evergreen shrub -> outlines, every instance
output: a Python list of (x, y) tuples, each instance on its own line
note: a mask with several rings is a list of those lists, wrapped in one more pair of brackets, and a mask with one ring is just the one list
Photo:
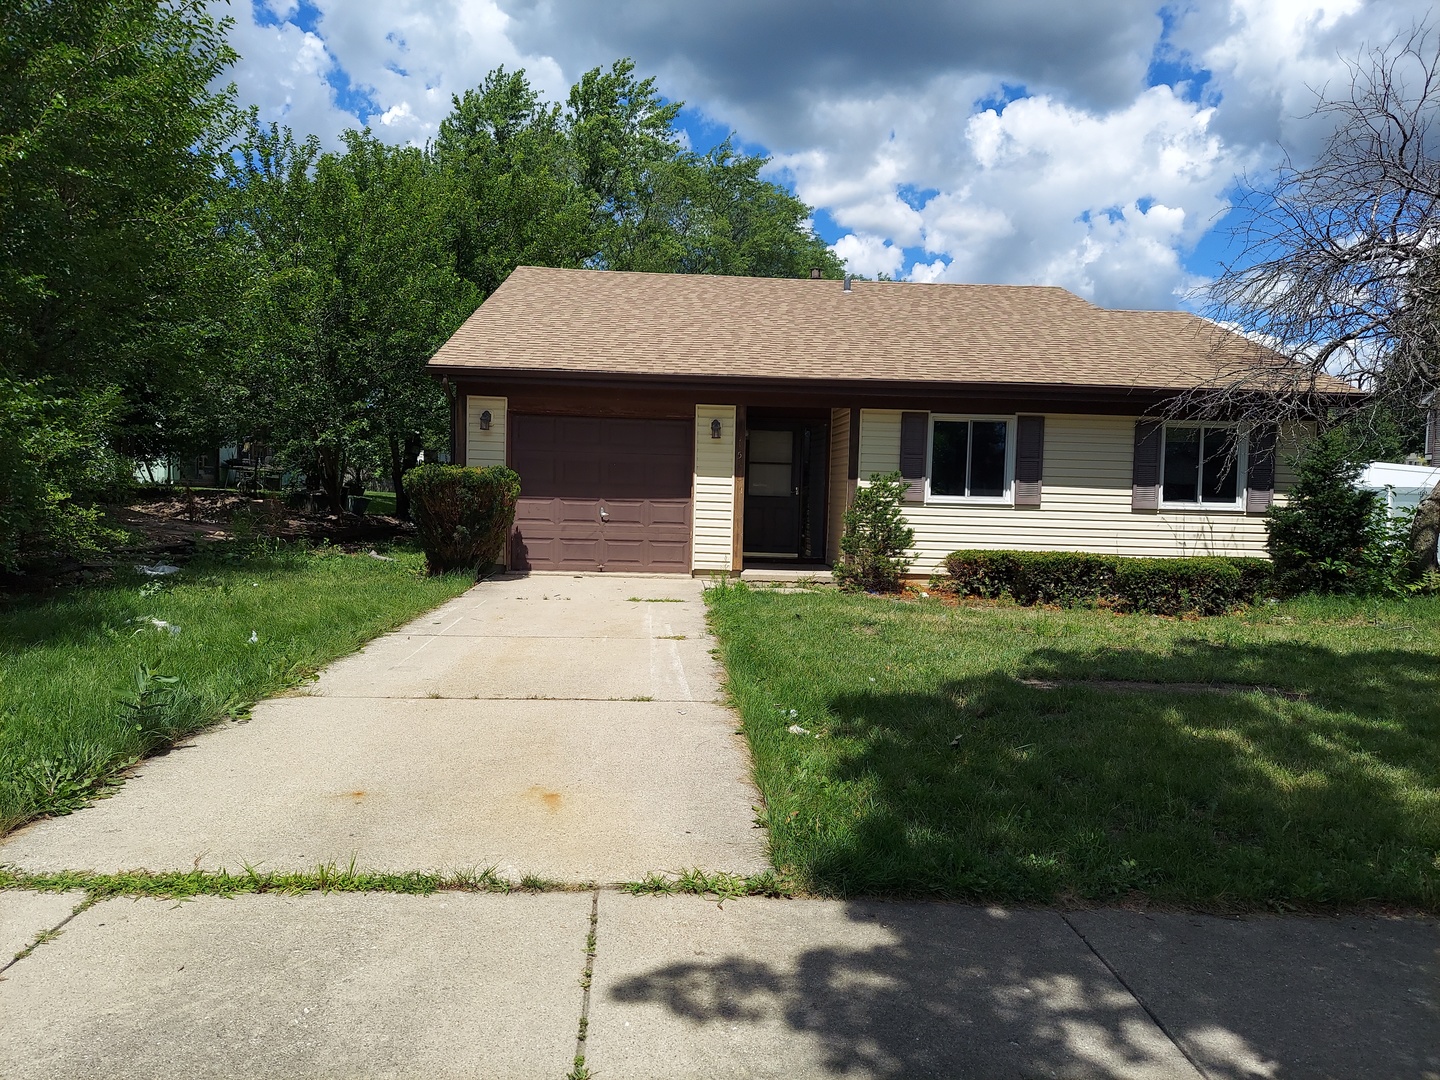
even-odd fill
[(911, 565), (908, 551), (914, 540), (914, 530), (905, 523), (902, 509), (908, 482), (897, 471), (873, 476), (868, 485), (859, 488), (844, 515), (843, 533), (839, 544), (840, 556), (832, 571), (841, 589), (892, 592), (899, 589), (901, 578)]

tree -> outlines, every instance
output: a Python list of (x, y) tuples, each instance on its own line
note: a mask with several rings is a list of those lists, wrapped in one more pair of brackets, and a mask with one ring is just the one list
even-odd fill
[(0, 11), (0, 378), (6, 385), (0, 428), (11, 476), (39, 475), (44, 484), (18, 483), (6, 496), (17, 499), (0, 522), (0, 549), (11, 566), (29, 556), (84, 550), (100, 538), (84, 503), (99, 475), (114, 480), (124, 469), (56, 468), (29, 426), (36, 423), (79, 454), (150, 454), (159, 448), (168, 417), (195, 412), (196, 396), (187, 392), (226, 289), (216, 287), (229, 262), (211, 213), (218, 162), (237, 125), (233, 88), (211, 89), (236, 57), (224, 41), (228, 23), (210, 17), (202, 0), (13, 0)]
[[(1331, 419), (1317, 393), (1326, 375), (1335, 375), (1371, 392), (1369, 403), (1347, 416), (1350, 427), (1365, 426), (1377, 444), (1397, 428), (1406, 433), (1409, 450), (1418, 449), (1425, 411), (1440, 408), (1440, 152), (1435, 127), (1440, 118), (1440, 37), (1423, 23), (1349, 63), (1349, 87), (1332, 97), (1321, 94), (1314, 118), (1331, 124), (1331, 133), (1313, 164), (1302, 167), (1286, 159), (1270, 185), (1250, 187), (1239, 205), (1246, 218), (1241, 256), (1209, 288), (1209, 314), (1219, 323), (1232, 325), (1269, 348), (1243, 351), (1217, 346), (1225, 374), (1198, 399), (1202, 410), (1260, 423), (1308, 418)], [(1418, 563), (1434, 564), (1433, 542), (1422, 523), (1440, 518), (1439, 484), (1423, 502), (1412, 539)], [(1179, 407), (1196, 405), (1194, 395)]]
[(489, 73), (479, 88), (452, 99), (452, 111), (441, 124), (435, 146), (436, 161), (454, 180), (461, 203), (456, 239), (457, 271), (488, 296), (517, 265), (579, 267), (592, 252), (590, 203), (572, 169), (569, 144), (558, 105), (546, 105), (529, 84), (524, 71), (508, 72), (502, 66)]
[(1326, 375), (1337, 376), (1374, 393), (1378, 408), (1368, 415), (1396, 418), (1415, 435), (1416, 419), (1440, 383), (1440, 160), (1434, 127), (1440, 114), (1440, 39), (1423, 24), (1385, 45), (1362, 53), (1349, 66), (1349, 86), (1331, 96), (1322, 91), (1313, 117), (1332, 128), (1315, 162), (1302, 166), (1287, 158), (1268, 183), (1248, 184), (1236, 209), (1243, 215), (1240, 253), (1208, 289), (1208, 314), (1219, 324), (1234, 327), (1267, 348), (1226, 353), (1224, 377), (1207, 394), (1213, 408), (1261, 421), (1314, 416), (1315, 394)]
[(1368, 584), (1365, 578), (1366, 553), (1377, 508), (1377, 493), (1358, 488), (1355, 483), (1363, 467), (1356, 459), (1350, 432), (1343, 427), (1331, 428), (1313, 441), (1299, 464), (1297, 482), (1286, 505), (1271, 507), (1268, 517), (1268, 549), (1274, 563), (1277, 583), (1288, 592), (1364, 592)]
[(407, 509), (401, 477), (415, 463), (422, 446), (442, 441), (446, 414), (443, 392), (424, 370), (427, 359), (476, 307), (476, 289), (455, 272), (456, 197), (449, 178), (425, 149), (387, 147), (367, 131), (344, 134), (345, 152), (321, 154), (315, 138), (300, 142), (286, 129), (252, 123), (249, 140), (230, 170), (229, 228), (247, 247), (250, 269), (244, 300), (247, 345), (238, 367), (245, 393), (238, 415), (286, 449), (293, 463), (313, 473), (338, 506), (349, 467), (378, 448), (395, 481), (398, 513)]
[(587, 71), (571, 89), (564, 108), (543, 102), (523, 73), (496, 68), (477, 89), (454, 98), (451, 114), (442, 122), (436, 145), (436, 160), (454, 176), (466, 205), (458, 238), (457, 269), (487, 296), (518, 264), (626, 270), (805, 277), (816, 266), (828, 277), (840, 277), (844, 266), (810, 228), (810, 208), (778, 185), (759, 177), (768, 159), (738, 153), (729, 140), (705, 154), (690, 151), (675, 123), (682, 103), (663, 101), (653, 79), (639, 79), (630, 60)]

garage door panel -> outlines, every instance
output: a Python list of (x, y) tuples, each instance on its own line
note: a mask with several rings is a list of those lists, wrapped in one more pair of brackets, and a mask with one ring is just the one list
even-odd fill
[(690, 501), (686, 500), (654, 500), (649, 505), (649, 524), (656, 526), (668, 525), (682, 528), (688, 537), (690, 525)]
[(590, 567), (600, 560), (603, 540), (598, 539), (585, 539), (562, 537), (557, 542), (559, 568), (564, 569)]
[(511, 417), (512, 463), (521, 478), (522, 494), (517, 511), (512, 560), (518, 569), (591, 569), (681, 572), (689, 570), (692, 427), (687, 421), (533, 416), (518, 414)]

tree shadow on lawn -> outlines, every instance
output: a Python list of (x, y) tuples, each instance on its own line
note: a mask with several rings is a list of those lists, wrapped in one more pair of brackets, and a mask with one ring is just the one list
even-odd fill
[(803, 751), (824, 759), (800, 767), (825, 773), (826, 783), (767, 784), (773, 857), (825, 895), (901, 894), (1046, 902), (1063, 896), (1094, 902), (1138, 892), (1155, 900), (1225, 909), (1379, 902), (1440, 911), (1440, 711), (1435, 696), (1440, 677), (1433, 655), (1396, 650), (1345, 652), (1294, 643), (1229, 646), (1182, 641), (1165, 665), (1136, 665), (1123, 655), (1078, 656), (1059, 650), (1037, 650), (1024, 657), (1017, 675), (1050, 679), (1131, 678), (1269, 685), (1303, 693), (1306, 700), (1292, 701), (1263, 693), (1191, 694), (1103, 690), (1077, 685), (1042, 690), (996, 672), (949, 682), (928, 693), (871, 691), (829, 698), (827, 740)]

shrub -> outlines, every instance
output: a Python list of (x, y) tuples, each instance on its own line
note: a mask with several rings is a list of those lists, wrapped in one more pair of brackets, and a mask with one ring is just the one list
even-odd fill
[(1370, 591), (1374, 584), (1373, 568), (1367, 567), (1367, 548), (1375, 538), (1377, 494), (1354, 486), (1363, 466), (1356, 460), (1350, 435), (1337, 427), (1313, 439), (1298, 462), (1298, 478), (1285, 506), (1272, 507), (1268, 515), (1268, 546), (1280, 588), (1286, 592), (1356, 593)]
[(1205, 615), (1222, 614), (1254, 599), (1243, 594), (1244, 580), (1241, 572), (1229, 559), (1210, 557), (1189, 558), (1127, 559), (1118, 561), (1114, 581), (1114, 594), (1117, 607), (1124, 611), (1171, 615), (1193, 612)]
[(950, 588), (960, 595), (990, 598), (1009, 596), (1021, 604), (1052, 603), (1064, 606), (1108, 603), (1123, 611), (1177, 614), (1192, 612), (1218, 614), (1251, 602), (1270, 590), (1272, 576), (1269, 561), (1261, 559), (1204, 557), (1168, 559), (1126, 558), (1077, 552), (965, 551), (952, 552), (945, 560)]
[(949, 587), (959, 595), (990, 599), (997, 599), (1011, 594), (1017, 574), (1017, 560), (1030, 553), (1006, 551), (974, 550), (961, 550), (950, 553), (945, 560), (945, 567), (950, 579)]
[(520, 488), (519, 475), (502, 465), (480, 469), (426, 463), (411, 470), (403, 476), (403, 486), (411, 501), (411, 511), (430, 573), (435, 574), (456, 570), (483, 572), (500, 560), (514, 519)]
[(116, 406), (108, 395), (61, 396), (42, 383), (22, 383), (0, 378), (0, 571), (44, 566), (65, 558), (89, 556), (122, 543), (125, 534), (107, 526), (95, 502), (124, 496), (132, 477), (133, 465), (110, 450), (104, 433)]
[(869, 484), (859, 488), (844, 515), (844, 531), (839, 545), (840, 557), (832, 572), (840, 588), (879, 591), (897, 591), (901, 577), (909, 568), (908, 548), (914, 543), (914, 530), (904, 522), (902, 507), (908, 484), (897, 472), (873, 475)]

